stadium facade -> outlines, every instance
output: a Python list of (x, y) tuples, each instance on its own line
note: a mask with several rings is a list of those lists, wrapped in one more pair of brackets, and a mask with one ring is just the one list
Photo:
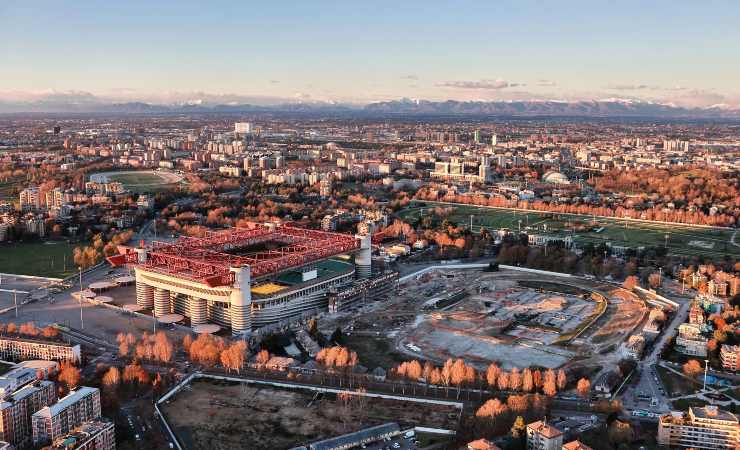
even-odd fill
[(371, 237), (367, 235), (351, 235), (300, 228), (291, 225), (274, 223), (254, 224), (245, 228), (234, 228), (208, 233), (202, 238), (182, 237), (173, 243), (154, 243), (147, 247), (119, 247), (119, 255), (107, 258), (112, 265), (130, 264), (135, 271), (137, 304), (144, 309), (151, 309), (156, 317), (176, 313), (189, 318), (192, 326), (214, 324), (231, 329), (235, 335), (328, 308), (328, 290), (349, 286), (358, 278), (371, 277)]

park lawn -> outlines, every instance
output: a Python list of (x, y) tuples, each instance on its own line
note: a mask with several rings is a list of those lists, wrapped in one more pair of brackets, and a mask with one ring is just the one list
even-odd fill
[(7, 273), (58, 278), (63, 278), (77, 272), (72, 257), (73, 250), (76, 245), (61, 241), (48, 241), (50, 242), (12, 243), (0, 243), (0, 273)]
[(700, 382), (688, 379), (673, 372), (661, 366), (656, 366), (657, 374), (666, 390), (667, 394), (672, 397), (693, 394), (699, 391), (702, 386)]

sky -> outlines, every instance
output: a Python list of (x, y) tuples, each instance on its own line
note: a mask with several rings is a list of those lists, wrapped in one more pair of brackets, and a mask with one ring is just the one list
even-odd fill
[(437, 100), (570, 100), (615, 98), (648, 100), (685, 106), (740, 105), (740, 1), (685, 0), (617, 1), (537, 1), (519, 0), (447, 1), (364, 1), (128, 0), (1, 0), (0, 5), (0, 99), (29, 100), (46, 97), (81, 98), (93, 96), (106, 99), (162, 103), (191, 101), (272, 103), (284, 101), (327, 101), (361, 103), (406, 98)]

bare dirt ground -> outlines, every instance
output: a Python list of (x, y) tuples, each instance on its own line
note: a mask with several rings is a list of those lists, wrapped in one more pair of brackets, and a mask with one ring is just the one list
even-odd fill
[[(583, 349), (588, 354), (590, 346), (574, 347), (556, 344), (560, 337), (573, 332), (595, 313), (597, 303), (588, 297), (588, 290), (594, 288), (589, 281), (558, 278), (512, 271), (488, 272), (477, 270), (437, 270), (405, 282), (387, 302), (371, 304), (359, 311), (345, 313), (333, 319), (322, 319), (326, 331), (340, 325), (349, 334), (348, 345), (358, 351), (361, 363), (371, 368), (382, 365), (386, 368), (401, 360), (420, 359), (440, 363), (449, 358), (463, 358), (481, 368), (494, 360), (506, 368), (532, 366), (555, 368), (567, 363)], [(462, 299), (447, 301), (449, 296), (465, 289)], [(536, 287), (522, 287), (520, 281), (534, 282)]]
[(452, 429), (457, 426), (458, 409), (452, 406), (432, 405), (402, 401), (354, 396), (349, 402), (338, 400), (334, 394), (319, 394), (310, 390), (276, 388), (267, 386), (217, 382), (210, 380), (198, 380), (179, 393), (164, 406), (164, 412), (180, 438), (188, 449), (213, 449), (220, 450), (243, 449), (285, 449), (358, 430), (366, 427), (394, 421), (403, 427), (416, 425)]

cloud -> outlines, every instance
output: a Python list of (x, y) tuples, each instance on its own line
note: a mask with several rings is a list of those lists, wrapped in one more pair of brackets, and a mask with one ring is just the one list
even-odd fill
[(541, 79), (537, 81), (537, 86), (546, 87), (553, 87), (557, 85), (555, 81)]
[(270, 80), (270, 84), (278, 84), (281, 82), (278, 80)]
[(413, 74), (409, 74), (409, 75), (402, 76), (401, 79), (417, 81), (419, 79), (418, 75)]
[(450, 88), (463, 89), (490, 90), (498, 90), (510, 87), (522, 86), (518, 83), (510, 83), (504, 80), (497, 79), (495, 80), (463, 81), (449, 81), (437, 84), (437, 86)]
[(617, 85), (613, 85), (607, 86), (607, 89), (614, 90), (624, 91), (645, 90), (654, 90), (658, 87), (651, 86), (644, 84), (619, 84)]

